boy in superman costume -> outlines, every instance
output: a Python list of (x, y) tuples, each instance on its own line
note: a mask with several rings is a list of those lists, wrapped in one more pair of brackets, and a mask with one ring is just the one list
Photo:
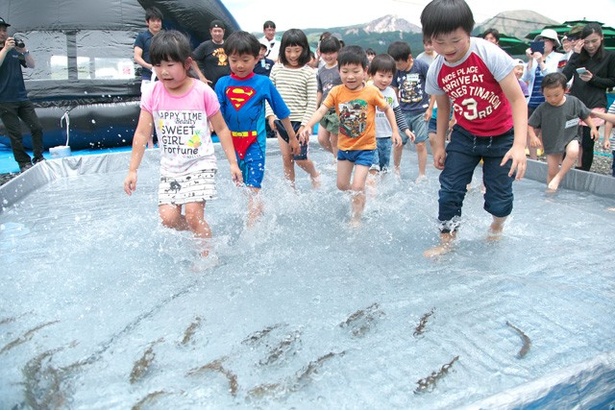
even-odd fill
[(223, 45), (231, 70), (231, 75), (220, 78), (217, 83), (215, 89), (219, 101), (222, 114), (230, 130), (239, 166), (242, 172), (244, 184), (250, 189), (247, 226), (252, 227), (262, 213), (263, 207), (259, 194), (264, 174), (266, 141), (265, 100), (283, 124), (290, 138), (290, 143), (293, 154), (299, 154), (300, 146), (289, 118), (290, 111), (277, 90), (269, 78), (253, 72), (254, 67), (259, 61), (260, 44), (256, 37), (244, 31), (236, 31), (230, 35)]

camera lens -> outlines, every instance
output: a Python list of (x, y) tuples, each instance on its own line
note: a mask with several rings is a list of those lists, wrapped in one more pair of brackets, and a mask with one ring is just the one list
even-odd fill
[(18, 38), (14, 38), (16, 48), (24, 48), (25, 46), (25, 45), (24, 41)]

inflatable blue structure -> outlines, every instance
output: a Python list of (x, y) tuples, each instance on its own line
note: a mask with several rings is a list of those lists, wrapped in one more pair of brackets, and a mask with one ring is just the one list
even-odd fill
[[(9, 35), (21, 37), (35, 58), (37, 68), (24, 70), (27, 90), (43, 126), (45, 148), (64, 145), (69, 133), (71, 149), (77, 150), (86, 148), (130, 146), (138, 118), (140, 94), (140, 67), (133, 61), (133, 43), (138, 32), (145, 30), (145, 9), (154, 6), (163, 12), (163, 29), (179, 29), (190, 38), (193, 47), (210, 38), (208, 27), (212, 20), (219, 19), (226, 23), (227, 35), (238, 29), (238, 24), (220, 0), (3, 0), (0, 4), (0, 16), (10, 23)], [(0, 143), (9, 145), (10, 141), (0, 121)], [(24, 146), (31, 148), (29, 129), (23, 125)]]

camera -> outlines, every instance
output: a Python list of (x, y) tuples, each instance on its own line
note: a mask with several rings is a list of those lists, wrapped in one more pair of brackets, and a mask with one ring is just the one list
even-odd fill
[(15, 37), (14, 40), (16, 49), (17, 48), (24, 48), (25, 46), (25, 44), (23, 40), (19, 38)]

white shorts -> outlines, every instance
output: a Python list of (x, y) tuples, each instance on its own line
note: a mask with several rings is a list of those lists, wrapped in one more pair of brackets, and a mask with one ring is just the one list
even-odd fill
[(173, 205), (182, 205), (188, 203), (202, 202), (216, 198), (217, 194), (215, 186), (215, 179), (216, 169), (206, 170), (182, 176), (172, 177), (161, 176), (160, 181), (158, 195), (158, 205), (168, 204)]

